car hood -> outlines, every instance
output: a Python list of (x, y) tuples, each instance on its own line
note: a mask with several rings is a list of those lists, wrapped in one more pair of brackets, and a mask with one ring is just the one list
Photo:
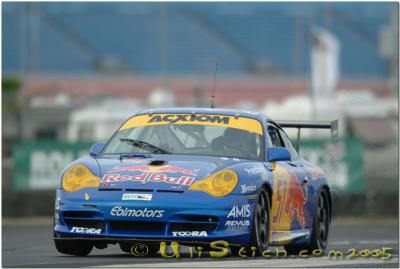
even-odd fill
[(205, 178), (219, 170), (241, 162), (241, 160), (233, 158), (209, 157), (181, 155), (164, 155), (141, 156), (134, 156), (127, 158), (120, 159), (119, 156), (104, 156), (96, 159), (100, 168), (101, 184), (100, 189), (120, 189), (136, 191), (143, 190), (157, 190), (184, 191), (197, 180)]

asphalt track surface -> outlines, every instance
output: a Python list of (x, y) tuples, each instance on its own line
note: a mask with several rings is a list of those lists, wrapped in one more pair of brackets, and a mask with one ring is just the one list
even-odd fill
[[(381, 258), (365, 257), (344, 258), (336, 259), (325, 256), (321, 257), (303, 258), (297, 256), (265, 258), (261, 257), (244, 259), (239, 257), (212, 258), (206, 257), (207, 253), (201, 258), (189, 258), (186, 247), (181, 253), (185, 256), (180, 259), (165, 259), (158, 255), (154, 257), (135, 257), (130, 254), (121, 252), (117, 245), (110, 245), (105, 249), (94, 249), (88, 257), (76, 257), (59, 254), (53, 245), (51, 224), (43, 223), (33, 224), (28, 220), (18, 223), (3, 221), (2, 228), (2, 267), (66, 267), (70, 268), (77, 267), (167, 267), (175, 268), (180, 267), (206, 267), (210, 268), (217, 267), (235, 268), (242, 267), (359, 267), (399, 267), (399, 226), (397, 220), (385, 221), (376, 220), (368, 221), (333, 221), (331, 228), (328, 250), (342, 250), (346, 256), (349, 249), (354, 248), (358, 251), (365, 249), (373, 250), (388, 247), (392, 248), (390, 251), (392, 258), (385, 260)], [(275, 252), (275, 247), (270, 247), (271, 251)]]

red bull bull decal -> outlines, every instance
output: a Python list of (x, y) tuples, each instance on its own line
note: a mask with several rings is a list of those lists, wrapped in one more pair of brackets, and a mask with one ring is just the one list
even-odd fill
[(154, 173), (140, 173), (142, 174), (134, 175), (109, 174), (104, 175), (102, 179), (103, 184), (123, 182), (131, 181), (135, 181), (143, 183), (150, 182), (162, 182), (170, 184), (174, 184), (178, 185), (189, 186), (195, 181), (194, 177), (183, 176), (177, 177), (170, 177), (164, 174)]
[[(306, 203), (307, 199), (307, 192), (304, 194), (303, 190), (300, 184), (299, 185), (299, 180), (293, 175), (291, 175), (290, 180), (290, 186), (288, 194), (288, 199), (286, 205), (286, 211), (290, 216), (290, 217), (293, 222), (296, 218), (298, 222), (299, 222), (302, 229), (306, 228), (305, 227), (305, 219), (303, 211), (304, 204)], [(295, 213), (296, 210), (296, 215)]]
[[(271, 217), (271, 225), (270, 244), (273, 238), (272, 232), (281, 231), (290, 231), (291, 229), (292, 222), (299, 221), (302, 230), (305, 228), (304, 206), (307, 201), (307, 194), (302, 188), (297, 177), (282, 166), (276, 164), (273, 171), (274, 183), (274, 189), (272, 199), (272, 207), (271, 212), (275, 212)], [(275, 240), (277, 240), (275, 235)]]
[(140, 165), (136, 165), (134, 166), (119, 166), (113, 167), (113, 169), (109, 172), (116, 172), (131, 171), (129, 172), (135, 171), (153, 173), (176, 173), (188, 175), (192, 176), (196, 176), (197, 174), (195, 171), (179, 167), (166, 165), (164, 166), (154, 166)]

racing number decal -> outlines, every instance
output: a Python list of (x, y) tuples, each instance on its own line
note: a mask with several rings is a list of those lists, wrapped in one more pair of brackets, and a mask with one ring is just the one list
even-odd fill
[[(307, 200), (307, 191), (303, 191), (301, 186), (297, 177), (282, 166), (275, 164), (275, 169), (273, 170), (274, 186), (274, 191), (272, 197), (272, 217), (270, 221), (270, 244), (273, 240), (277, 240), (281, 242), (289, 242), (293, 239), (287, 232), (291, 230), (291, 225), (293, 221), (299, 222), (302, 229), (305, 229), (305, 217), (303, 211), (303, 207)], [(275, 235), (272, 236), (274, 231)]]
[(272, 231), (289, 231), (291, 226), (291, 219), (290, 215), (286, 209), (287, 208), (290, 184), (291, 175), (286, 169), (279, 165), (275, 164), (275, 169), (273, 170), (274, 186), (273, 184), (274, 189), (272, 197), (272, 215), (270, 229)]
[(285, 199), (287, 191), (287, 185), (285, 181), (283, 180), (279, 180), (277, 181), (276, 196), (277, 209), (278, 210), (274, 211), (273, 218), (273, 223), (279, 223), (281, 218), (281, 215)]

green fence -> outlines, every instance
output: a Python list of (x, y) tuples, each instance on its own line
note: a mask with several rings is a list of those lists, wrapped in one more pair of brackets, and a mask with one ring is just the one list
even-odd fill
[(60, 172), (70, 163), (81, 156), (89, 155), (89, 150), (92, 143), (69, 143), (53, 141), (38, 141), (33, 142), (24, 142), (15, 147), (13, 154), (14, 162), (14, 179), (11, 185), (14, 190), (25, 190), (30, 189), (34, 190), (45, 189), (53, 189), (57, 186)]
[(363, 156), (364, 150), (362, 142), (358, 138), (352, 137), (340, 139), (334, 141), (330, 140), (312, 140), (302, 141), (300, 148), (300, 152), (303, 157), (310, 162), (318, 164), (327, 174), (329, 184), (333, 190), (342, 193), (360, 193), (364, 192), (366, 185), (364, 174), (364, 167)]
[[(13, 155), (15, 163), (14, 178), (12, 182), (12, 186), (14, 190), (38, 190), (53, 189), (57, 186), (60, 173), (64, 167), (74, 160), (81, 156), (88, 155), (91, 143), (77, 143), (73, 144), (69, 143), (52, 141), (41, 141), (39, 142), (27, 142), (19, 144), (14, 150)], [(362, 193), (365, 187), (365, 181), (363, 175), (363, 145), (357, 138), (347, 138), (334, 141), (328, 140), (316, 140), (302, 141), (300, 153), (308, 160), (321, 166), (327, 174), (329, 182), (333, 189), (342, 193)]]

